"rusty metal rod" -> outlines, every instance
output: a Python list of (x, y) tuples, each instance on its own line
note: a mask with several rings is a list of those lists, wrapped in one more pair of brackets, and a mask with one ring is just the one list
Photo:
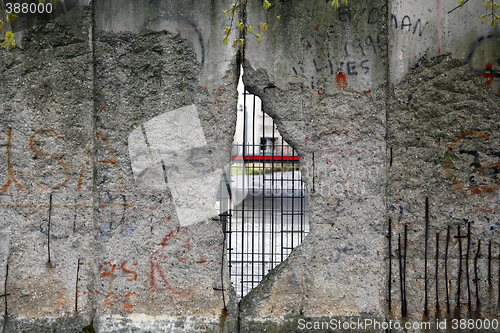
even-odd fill
[(475, 280), (476, 298), (476, 309), (479, 309), (480, 304), (479, 293), (479, 281), (478, 277), (477, 264), (478, 258), (480, 254), (481, 240), (479, 239), (478, 243), (478, 247), (476, 255), (474, 261), (474, 265), (475, 277), (474, 282)]
[(458, 225), (457, 235), (459, 244), (459, 267), (458, 276), (457, 295), (457, 301), (456, 306), (457, 304), (457, 309), (460, 309), (460, 292), (461, 284), (462, 264), (462, 247), (461, 242), (460, 225)]
[(79, 273), (80, 265), (80, 260), (78, 257), (77, 268), (76, 279), (75, 296), (75, 314), (77, 314), (78, 310), (78, 287)]
[(388, 289), (388, 310), (391, 311), (391, 288), (392, 268), (392, 231), (391, 227), (392, 221), (390, 217), (389, 216), (388, 235), (388, 246), (389, 264), (389, 268)]
[(439, 286), (438, 279), (438, 270), (439, 250), (439, 233), (437, 233), (436, 236), (436, 244), (435, 271), (435, 275), (436, 295), (436, 316), (439, 312), (439, 299), (438, 284)]
[(401, 234), (399, 234), (398, 245), (399, 268), (400, 286), (401, 306), (401, 315), (404, 316), (404, 300), (403, 281), (403, 272), (402, 274), (403, 269), (402, 264), (401, 245)]
[(491, 247), (492, 243), (490, 239), (488, 247), (488, 283), (491, 287)]
[(446, 295), (447, 311), (448, 315), (450, 312), (449, 291), (448, 288), (448, 251), (450, 235), (450, 226), (448, 226), (447, 231), (446, 243), (445, 254), (445, 283)]
[(405, 312), (404, 313), (404, 317), (408, 316), (407, 315), (407, 306), (406, 287), (406, 271), (407, 251), (407, 226), (405, 223), (404, 234), (404, 256), (403, 260), (404, 266), (403, 277), (403, 281), (404, 301), (404, 308)]
[(50, 248), (50, 236), (51, 222), (51, 218), (52, 200), (52, 193), (50, 193), (49, 202), (49, 209), (48, 228), (48, 235), (47, 241), (48, 249), (48, 261), (49, 265), (51, 263)]
[(428, 295), (427, 293), (428, 289), (427, 268), (428, 270), (427, 264), (428, 256), (427, 258), (428, 242), (428, 234), (429, 220), (429, 216), (428, 197), (426, 197), (425, 204), (425, 234), (424, 255), (424, 309), (424, 316), (427, 317), (428, 315)]
[(467, 239), (468, 239), (467, 243), (466, 262), (466, 276), (467, 280), (468, 300), (468, 311), (471, 312), (471, 293), (470, 286), (469, 267), (469, 260), (470, 242), (471, 238), (470, 227), (470, 222), (468, 222), (468, 228)]
[(6, 274), (4, 284), (4, 292), (5, 296), (4, 297), (5, 311), (4, 315), (5, 315), (4, 321), (6, 321), (8, 312), (8, 305), (7, 296), (9, 295), (7, 292), (7, 288), (8, 274), (9, 266), (7, 261), (6, 268)]

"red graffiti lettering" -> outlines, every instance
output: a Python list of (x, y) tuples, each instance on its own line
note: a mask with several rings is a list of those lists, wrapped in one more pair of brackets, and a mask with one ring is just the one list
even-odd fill
[[(104, 262), (103, 264), (99, 266), (99, 272), (101, 277), (104, 277), (109, 276), (112, 278), (113, 278), (115, 267), (116, 269), (116, 264), (113, 264), (112, 266), (111, 262)], [(105, 272), (101, 272), (104, 266), (104, 265), (108, 265), (111, 267), (110, 271)]]
[[(121, 265), (121, 269), (124, 273), (133, 274), (134, 274), (134, 278), (128, 278), (127, 281), (133, 281), (137, 279), (138, 275), (135, 271), (131, 270), (129, 270), (124, 267), (127, 262), (128, 261), (124, 261)], [(133, 263), (133, 265), (137, 265), (137, 263)]]

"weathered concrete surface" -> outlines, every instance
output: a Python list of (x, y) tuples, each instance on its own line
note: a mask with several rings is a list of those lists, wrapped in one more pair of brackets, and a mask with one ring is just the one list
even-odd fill
[[(395, 97), (390, 106), (388, 117), (388, 143), (392, 153), (392, 163), (389, 168), (388, 179), (388, 214), (392, 218), (393, 266), (392, 270), (394, 314), (398, 318), (401, 314), (397, 237), (404, 234), (405, 224), (408, 232), (408, 262), (406, 284), (409, 316), (416, 318), (422, 315), (425, 309), (425, 202), (427, 197), (429, 204), (428, 249), (428, 312), (434, 316), (446, 315), (446, 293), (445, 274), (446, 238), (449, 231), (448, 266), (449, 296), (451, 313), (456, 316), (493, 318), (498, 310), (498, 284), (488, 280), (488, 271), (493, 280), (497, 279), (498, 264), (494, 262), (488, 270), (489, 257), (498, 258), (498, 192), (499, 132), (500, 120), (499, 97), (490, 92), (483, 78), (472, 73), (470, 64), (445, 56), (429, 61), (421, 61), (417, 69), (411, 71), (399, 87), (395, 88)], [(438, 290), (441, 313), (436, 315), (436, 242), (439, 242), (438, 264)], [(462, 237), (467, 236), (470, 222), (470, 237), (463, 238), (458, 242), (458, 226)], [(460, 274), (460, 245), (462, 256), (462, 270)], [(478, 289), (476, 294), (476, 270), (477, 266)], [(457, 308), (458, 296), (462, 304)], [(461, 286), (458, 293), (459, 278)]]
[[(232, 137), (226, 133), (233, 133), (235, 121), (237, 69), (233, 50), (209, 53), (204, 44), (216, 26), (194, 20), (195, 40), (201, 44), (192, 48), (184, 41), (180, 27), (170, 34), (162, 24), (140, 28), (126, 22), (134, 17), (105, 15), (111, 11), (103, 1), (95, 6), (102, 9), (96, 17), (97, 26), (95, 38), (97, 131), (102, 137), (97, 146), (98, 163), (96, 172), (100, 206), (97, 237), (99, 270), (97, 274), (99, 295), (96, 304), (98, 319), (95, 325), (102, 332), (120, 330), (159, 331), (234, 331), (237, 319), (234, 295), (228, 292), (228, 270), (222, 265), (223, 239), (221, 222), (216, 221), (215, 199), (223, 168), (228, 164)], [(167, 3), (157, 2), (145, 7), (143, 22), (154, 22), (174, 17), (183, 22), (200, 17), (205, 5), (200, 8), (185, 5), (172, 7)], [(150, 168), (137, 168), (136, 156), (150, 155)], [(225, 288), (227, 313), (224, 309), (221, 288)], [(222, 61), (215, 67), (216, 60), (232, 57), (232, 63)], [(168, 13), (160, 12), (158, 8), (169, 8)], [(207, 80), (207, 70), (213, 78)], [(221, 282), (221, 267), (225, 282)], [(203, 188), (196, 187), (202, 181)]]
[[(93, 136), (92, 103), (92, 55), (88, 35), (90, 24), (90, 7), (80, 6), (73, 15), (78, 18), (72, 26), (65, 26), (62, 20), (32, 29), (25, 36), (23, 42), (24, 50), (1, 51), (1, 110), (0, 114), (2, 151), (1, 158), (1, 225), (0, 277), (3, 291), (5, 280), (8, 305), (8, 317), (1, 320), (5, 332), (23, 332), (63, 330), (70, 332), (78, 332), (92, 321), (93, 315), (92, 296), (81, 292), (91, 288), (93, 281), (93, 220), (92, 171), (82, 169), (88, 160), (86, 153)], [(50, 240), (50, 264), (48, 249)], [(49, 236), (49, 218), (51, 224)]]
[[(498, 30), (481, 25), (476, 17), (481, 5), (469, 5), (446, 16), (444, 2), (405, 2), (369, 1), (334, 10), (326, 1), (276, 1), (269, 12), (269, 31), (259, 44), (247, 35), (243, 61), (245, 86), (263, 99), (265, 111), (274, 118), (283, 137), (300, 155), (302, 173), (308, 188), (311, 223), (310, 234), (292, 254), (237, 305), (228, 277), (220, 222), (213, 220), (212, 190), (228, 161), (236, 118), (237, 50), (222, 44), (223, 26), (228, 25), (221, 12), (232, 4), (228, 1), (163, 1), (136, 2), (118, 1), (79, 2), (51, 22), (18, 20), (22, 50), (0, 51), (1, 89), (0, 140), (4, 153), (0, 155), (0, 282), (7, 280), (8, 316), (0, 321), (7, 332), (99, 331), (175, 332), (298, 331), (302, 321), (402, 319), (398, 241), (407, 228), (406, 291), (409, 320), (424, 320), (426, 280), (428, 318), (446, 318), (446, 285), (449, 291), (451, 314), (447, 318), (494, 317), (498, 314), (498, 283), (489, 284), (488, 273), (498, 282), (498, 193), (499, 129)], [(258, 1), (249, 3), (245, 19), (259, 32), (258, 24), (266, 21)], [(436, 234), (439, 233), (438, 290), (440, 313), (435, 312)], [(425, 198), (429, 200), (429, 229), (425, 243)], [(444, 266), (447, 228), (450, 232), (448, 263)], [(188, 124), (177, 125), (170, 116), (178, 112)], [(462, 308), (455, 310), (459, 280)], [(198, 179), (206, 184), (201, 190), (193, 185)], [(447, 51), (452, 56), (429, 59)], [(458, 28), (460, 20), (468, 22), (466, 29)], [(493, 260), (490, 270), (489, 242)], [(222, 287), (228, 311), (224, 310)]]
[[(291, 321), (297, 328), (299, 318), (318, 318), (340, 316), (364, 316), (379, 318), (385, 314), (381, 311), (385, 306), (385, 277), (378, 273), (385, 269), (384, 255), (380, 250), (384, 248), (385, 210), (384, 206), (385, 150), (385, 86), (387, 62), (384, 19), (376, 24), (367, 24), (369, 9), (383, 7), (385, 2), (376, 1), (335, 9), (320, 2), (297, 2), (291, 5), (279, 2), (273, 10), (281, 15), (280, 21), (270, 21), (269, 26), (275, 28), (260, 45), (250, 38), (246, 56), (243, 79), (248, 90), (262, 97), (266, 112), (274, 118), (282, 135), (297, 151), (301, 159), (301, 170), (308, 189), (311, 231), (304, 241), (279, 268), (240, 303), (242, 329), (274, 327), (272, 332), (287, 332)], [(248, 22), (263, 20), (259, 15), (263, 10), (256, 6), (250, 8), (247, 17)], [(371, 45), (365, 47), (365, 40)]]

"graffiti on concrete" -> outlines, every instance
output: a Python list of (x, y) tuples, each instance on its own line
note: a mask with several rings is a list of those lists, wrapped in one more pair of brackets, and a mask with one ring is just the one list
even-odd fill
[(451, 179), (454, 186), (460, 190), (473, 194), (477, 194), (485, 192), (490, 192), (500, 187), (500, 152), (490, 148), (492, 143), (487, 132), (468, 131), (457, 134), (450, 145), (447, 153), (443, 154), (444, 160), (444, 168), (446, 172), (446, 176)]
[[(53, 190), (65, 188), (69, 181), (77, 172), (71, 170), (66, 160), (62, 157), (46, 151), (41, 147), (43, 142), (51, 142), (50, 136), (55, 137), (54, 144), (59, 148), (64, 145), (64, 138), (53, 129), (43, 129), (35, 132), (29, 140), (29, 147), (34, 154), (33, 158), (33, 162), (44, 167), (34, 168), (34, 171), (26, 171), (27, 175), (40, 190)], [(14, 184), (17, 188), (21, 190), (30, 188), (31, 186), (22, 184), (16, 176), (16, 171), (13, 166), (12, 159), (12, 129), (7, 129), (7, 136), (6, 152), (7, 158), (7, 178), (4, 184), (0, 188), (0, 193), (4, 193)], [(124, 188), (123, 180), (114, 151), (109, 142), (101, 133), (97, 133), (97, 137), (105, 144), (111, 157), (110, 159), (99, 159), (97, 162), (101, 164), (113, 164), (120, 182), (122, 191)], [(81, 166), (78, 175), (78, 190), (82, 190), (83, 181), (90, 155), (91, 147), (89, 147)], [(58, 167), (45, 170), (53, 161), (57, 162)], [(54, 147), (44, 147), (54, 151)]]
[[(202, 254), (199, 246), (191, 246), (191, 240), (186, 229), (177, 228), (166, 235), (160, 244), (159, 249), (153, 252), (150, 257), (150, 282), (151, 286), (150, 293), (152, 302), (155, 302), (159, 295), (158, 289), (163, 285), (167, 288), (168, 292), (178, 298), (183, 299), (193, 296), (197, 287), (202, 281), (195, 277), (186, 275), (185, 271), (194, 265), (200, 266), (197, 270), (203, 269), (203, 266), (213, 265), (216, 260), (209, 260)], [(201, 273), (200, 278), (206, 278)], [(178, 274), (179, 270), (183, 274)]]
[[(125, 277), (125, 281), (129, 282), (133, 282), (137, 280), (138, 275), (132, 268), (139, 265), (135, 262), (128, 264), (128, 261), (123, 261), (120, 265), (119, 270), (116, 270), (117, 264), (108, 261), (99, 265), (99, 275), (101, 282), (103, 288), (107, 287), (112, 288), (112, 284), (114, 279), (121, 275)], [(101, 297), (104, 305), (108, 307), (113, 307), (116, 305), (123, 305), (123, 310), (130, 314), (133, 313), (134, 301), (136, 297), (136, 292), (128, 292), (122, 297), (111, 291), (106, 293), (105, 291), (100, 292), (96, 290), (95, 293)], [(129, 268), (125, 267), (127, 264)]]
[(492, 35), (480, 36), (475, 42), (471, 44), (469, 52), (466, 59), (471, 65), (472, 70), (478, 77), (483, 78), (484, 82), (493, 93), (500, 94), (500, 37)]

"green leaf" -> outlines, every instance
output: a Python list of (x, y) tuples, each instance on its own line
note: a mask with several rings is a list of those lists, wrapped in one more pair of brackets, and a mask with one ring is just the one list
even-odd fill
[(222, 11), (224, 17), (227, 18), (227, 14), (228, 10), (223, 10), (225, 11)]
[(244, 39), (239, 39), (239, 46), (242, 47), (244, 46)]
[(237, 24), (238, 27), (240, 31), (243, 31), (245, 27), (243, 22), (241, 22)]
[(261, 23), (261, 29), (265, 34), (267, 31), (267, 27), (268, 29), (267, 23)]
[(4, 47), (7, 50), (11, 49), (9, 48), (14, 48), (16, 45), (14, 37), (15, 37), (15, 34), (10, 31), (5, 34), (5, 38), (4, 42), (1, 43), (0, 46)]
[(261, 42), (262, 34), (259, 33), (256, 35), (256, 39), (259, 44)]
[(266, 0), (265, 2), (264, 0), (263, 7), (266, 12), (271, 6), (271, 3), (270, 2)]
[(228, 41), (228, 37), (226, 36), (225, 36), (222, 38), (223, 44), (227, 45)]
[(11, 25), (13, 24), (16, 19), (17, 19), (18, 15), (12, 13), (8, 13), (7, 16), (7, 22)]
[(483, 3), (486, 9), (490, 9), (491, 7), (491, 1), (483, 1)]

